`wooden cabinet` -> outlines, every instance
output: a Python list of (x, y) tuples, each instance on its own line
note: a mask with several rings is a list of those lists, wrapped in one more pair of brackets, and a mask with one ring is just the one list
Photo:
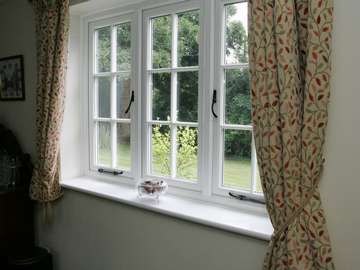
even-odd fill
[(34, 240), (33, 209), (33, 204), (29, 197), (27, 187), (18, 187), (13, 189), (4, 191), (0, 191), (0, 258), (0, 269), (4, 269), (1, 266), (1, 261), (4, 263), (8, 255), (15, 254), (19, 255), (28, 253), (34, 246)]

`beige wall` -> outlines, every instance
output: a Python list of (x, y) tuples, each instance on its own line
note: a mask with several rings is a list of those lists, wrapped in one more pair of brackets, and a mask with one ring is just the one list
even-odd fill
[[(253, 270), (260, 269), (261, 261), (265, 251), (266, 243), (237, 235), (144, 211), (79, 193), (67, 191), (64, 198), (56, 205), (54, 213), (55, 223), (51, 226), (37, 225), (39, 241), (52, 248), (55, 256), (56, 268), (60, 270), (75, 269), (118, 269), (135, 270), (144, 268), (157, 270), (180, 269), (198, 270), (203, 269), (234, 269)], [(326, 164), (321, 190), (333, 244), (334, 255), (337, 269), (346, 270), (358, 270), (360, 263), (359, 249), (360, 237), (360, 213), (358, 209), (360, 202), (360, 180), (357, 171), (359, 167), (360, 147), (359, 141), (360, 135), (360, 105), (359, 72), (360, 54), (358, 47), (360, 43), (360, 18), (358, 14), (360, 4), (358, 0), (335, 1), (334, 55), (333, 60), (334, 71), (326, 154)], [(12, 0), (0, 5), (0, 57), (16, 54), (25, 54), (26, 89), (27, 98), (25, 102), (0, 102), (0, 119), (15, 131), (26, 151), (34, 154), (35, 122), (35, 41), (32, 22), (33, 16), (26, 0)], [(77, 105), (79, 98), (76, 81), (77, 71), (71, 58), (69, 65), (69, 73), (68, 102), (73, 104), (67, 106), (65, 120), (73, 126), (78, 125), (78, 119), (74, 119), (73, 115), (78, 113)], [(74, 151), (63, 149), (66, 166), (73, 169), (68, 175), (78, 174)], [(64, 130), (63, 140), (71, 143), (81, 141), (81, 135), (72, 130)], [(72, 46), (70, 51), (76, 50), (77, 31), (71, 31)], [(164, 233), (160, 237), (154, 234), (158, 229)]]
[(265, 253), (266, 246), (265, 242), (195, 224), (178, 219), (164, 216), (147, 211), (76, 192), (68, 191), (62, 201), (55, 208), (55, 222), (52, 227), (40, 226), (40, 241), (53, 248), (57, 269), (66, 270), (77, 269), (82, 270), (138, 270), (142, 269), (153, 270), (218, 270), (222, 269), (231, 270), (250, 270), (261, 269), (262, 259)]
[(36, 45), (33, 21), (33, 14), (27, 0), (12, 0), (0, 4), (0, 58), (20, 54), (24, 54), (25, 72), (25, 89), (26, 101), (0, 102), (0, 122), (4, 123), (15, 132), (19, 139), (24, 151), (31, 153), (33, 157), (35, 153), (35, 145), (34, 141), (35, 135), (35, 110), (36, 98), (35, 94), (36, 88)]

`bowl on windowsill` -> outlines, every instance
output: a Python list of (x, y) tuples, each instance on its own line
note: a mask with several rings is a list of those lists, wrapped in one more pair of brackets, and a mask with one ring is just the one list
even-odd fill
[(141, 181), (137, 184), (137, 188), (138, 194), (139, 199), (152, 200), (158, 202), (159, 199), (161, 195), (165, 194), (166, 190), (167, 192), (168, 185), (165, 181), (161, 180), (157, 180), (153, 179), (154, 180), (145, 180)]

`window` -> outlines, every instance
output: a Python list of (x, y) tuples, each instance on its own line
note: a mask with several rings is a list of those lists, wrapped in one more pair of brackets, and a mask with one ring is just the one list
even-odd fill
[(218, 169), (216, 173), (218, 180), (213, 183), (214, 191), (220, 194), (225, 194), (232, 190), (243, 192), (256, 196), (260, 195), (262, 191), (257, 168), (256, 155), (254, 144), (252, 128), (248, 59), (247, 28), (248, 15), (247, 17), (248, 6), (247, 1), (236, 2), (230, 1), (226, 1), (222, 6), (218, 15), (221, 19), (217, 30), (219, 42), (216, 47), (215, 58), (217, 55), (217, 61), (215, 71), (215, 77), (218, 83), (217, 87), (220, 95), (219, 118), (216, 124), (215, 139), (214, 145), (218, 145), (215, 151), (220, 153), (221, 158), (215, 162)]
[(198, 150), (199, 146), (198, 111), (199, 81), (199, 51), (200, 13), (198, 9), (181, 9), (171, 8), (162, 15), (157, 15), (156, 9), (152, 12), (156, 16), (149, 15), (143, 20), (148, 33), (146, 53), (147, 57), (145, 82), (147, 115), (146, 116), (146, 130), (147, 142), (146, 147), (149, 158), (145, 161), (146, 167), (145, 175), (164, 177), (171, 180), (194, 183), (198, 182)]
[(93, 48), (94, 56), (93, 58), (89, 84), (90, 84), (92, 103), (92, 117), (90, 124), (92, 131), (92, 168), (124, 173), (124, 175), (131, 175), (133, 158), (132, 151), (132, 137), (131, 130), (133, 114), (131, 107), (133, 96), (132, 77), (132, 30), (131, 21), (120, 19), (101, 22), (97, 24), (92, 24)]
[[(211, 0), (214, 5), (209, 5), (210, 0), (191, 0), (146, 9), (131, 16), (122, 16), (98, 21), (91, 24), (90, 31), (93, 41), (90, 46), (92, 55), (90, 78), (90, 107), (92, 111), (90, 121), (91, 155), (91, 169), (95, 170), (102, 169), (108, 172), (122, 172), (131, 179), (150, 178), (166, 179), (170, 185), (186, 192), (191, 192), (206, 199), (227, 201), (229, 191), (240, 193), (254, 199), (263, 199), (257, 166), (252, 127), (248, 59), (247, 28), (247, 1), (221, 0)], [(217, 102), (214, 109), (218, 117), (214, 117), (210, 110), (214, 88), (216, 92)], [(133, 24), (141, 18), (137, 16), (142, 16), (142, 32)], [(142, 59), (134, 52), (141, 52)], [(134, 100), (135, 96), (135, 103), (127, 110)]]

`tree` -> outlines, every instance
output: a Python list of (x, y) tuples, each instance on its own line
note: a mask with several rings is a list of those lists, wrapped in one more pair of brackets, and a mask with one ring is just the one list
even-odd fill
[[(176, 166), (177, 176), (183, 178), (189, 179), (193, 179), (197, 177), (191, 170), (192, 165), (196, 164), (198, 146), (197, 139), (197, 130), (189, 127), (179, 127), (177, 134), (177, 143), (178, 149)], [(171, 162), (170, 155), (171, 151), (170, 132), (169, 128), (165, 126), (156, 126), (153, 128), (152, 139), (152, 147), (153, 165), (158, 173), (165, 175), (171, 175)]]

